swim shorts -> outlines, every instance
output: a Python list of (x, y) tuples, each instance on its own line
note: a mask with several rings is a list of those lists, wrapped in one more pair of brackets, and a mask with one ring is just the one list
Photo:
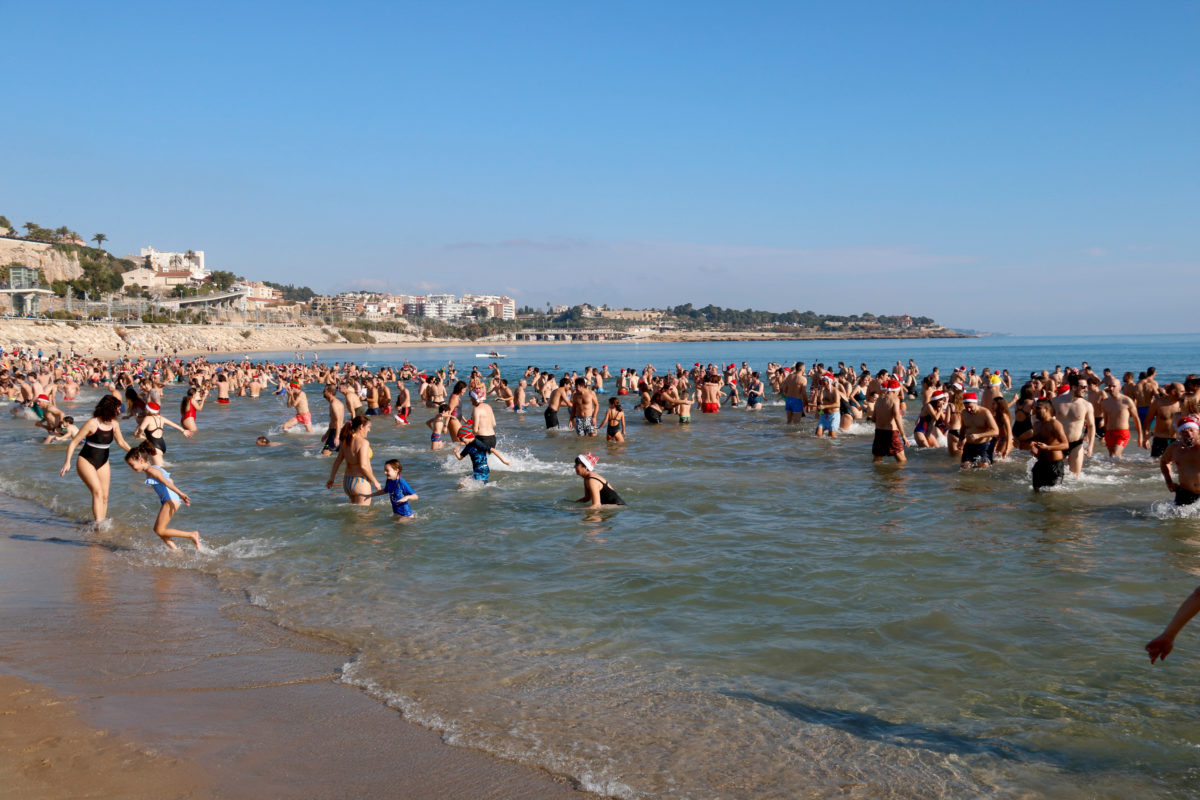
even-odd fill
[(703, 413), (719, 413), (719, 404), (714, 402), (706, 402), (701, 404), (701, 409)]
[(820, 416), (818, 422), (818, 430), (824, 430), (828, 432), (833, 433), (837, 431), (840, 425), (841, 416), (840, 412), (823, 412)]
[(1123, 430), (1106, 430), (1104, 437), (1105, 443), (1110, 452), (1114, 451), (1117, 447), (1125, 447), (1129, 442), (1131, 437), (1129, 429)]
[(298, 424), (310, 425), (312, 420), (311, 413), (299, 413), (295, 415), (295, 419)]
[(1067, 461), (1063, 459), (1058, 461), (1035, 461), (1032, 471), (1032, 485), (1035, 490), (1059, 485), (1063, 482)]
[(803, 414), (805, 409), (804, 402), (800, 399), (786, 396), (784, 397), (786, 411), (790, 412)]
[(644, 409), (644, 416), (647, 422), (653, 424), (661, 424), (662, 418), (662, 411), (648, 407)]
[(220, 404), (229, 404), (230, 400), (227, 398), (218, 398), (217, 402)]
[(872, 445), (872, 453), (874, 457), (894, 456), (904, 452), (904, 440), (899, 430), (893, 429), (876, 429)]
[(575, 432), (579, 435), (584, 435), (591, 436), (596, 434), (596, 429), (590, 417), (576, 417), (574, 421)]
[(336, 433), (334, 430), (328, 430), (322, 439), (323, 449), (333, 452), (337, 452), (340, 448), (340, 443), (334, 444)]
[(988, 447), (989, 442), (982, 442), (980, 443), (970, 443), (964, 444), (961, 457), (961, 463), (993, 463), (993, 458)]
[(1174, 440), (1174, 438), (1167, 438), (1154, 436), (1152, 442), (1151, 453), (1151, 457), (1156, 459), (1162, 456), (1170, 445)]
[(544, 412), (544, 416), (546, 429), (555, 429), (559, 427), (559, 421), (557, 409), (547, 408)]
[(1177, 486), (1175, 493), (1175, 499), (1174, 501), (1176, 506), (1182, 506), (1195, 504), (1200, 498), (1200, 494), (1188, 490)]

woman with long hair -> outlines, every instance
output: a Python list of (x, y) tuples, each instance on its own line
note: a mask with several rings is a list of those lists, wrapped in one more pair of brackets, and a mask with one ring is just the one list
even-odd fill
[(65, 476), (70, 469), (72, 456), (76, 447), (83, 443), (76, 465), (76, 471), (91, 493), (93, 515), (96, 522), (101, 522), (106, 518), (111, 475), (109, 463), (109, 450), (114, 441), (126, 452), (131, 449), (122, 436), (119, 425), (121, 402), (113, 395), (105, 395), (96, 405), (92, 418), (85, 422), (69, 443), (60, 476)]

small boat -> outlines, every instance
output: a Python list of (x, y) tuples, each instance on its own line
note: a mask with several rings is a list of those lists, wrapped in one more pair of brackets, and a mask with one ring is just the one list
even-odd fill
[(476, 353), (475, 358), (484, 358), (499, 359), (506, 358), (506, 355), (495, 353), (497, 352), (493, 351), (488, 353)]

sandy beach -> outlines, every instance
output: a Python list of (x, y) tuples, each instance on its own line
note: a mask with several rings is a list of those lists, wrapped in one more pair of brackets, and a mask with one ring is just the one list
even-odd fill
[(265, 797), (312, 798), (345, 797), (507, 798), (553, 799), (590, 796), (542, 771), (500, 761), (478, 752), (443, 744), (436, 733), (404, 721), (398, 713), (357, 690), (335, 682), (342, 666), (352, 655), (330, 641), (286, 631), (238, 595), (220, 590), (211, 576), (175, 569), (136, 570), (123, 561), (119, 550), (92, 543), (75, 523), (50, 516), (36, 505), (0, 495), (0, 625), (6, 644), (0, 659), (0, 780), (12, 796), (25, 798), (94, 797), (150, 798)]

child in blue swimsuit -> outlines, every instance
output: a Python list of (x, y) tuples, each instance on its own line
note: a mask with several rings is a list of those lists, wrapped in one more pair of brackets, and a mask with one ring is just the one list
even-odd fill
[(400, 460), (393, 459), (385, 462), (384, 468), (386, 480), (383, 489), (372, 494), (372, 497), (387, 494), (391, 502), (393, 511), (397, 517), (410, 518), (416, 516), (409, 503), (418, 499), (418, 496), (413, 489), (401, 475), (402, 467)]
[(471, 457), (473, 470), (472, 477), (476, 480), (486, 484), (490, 476), (490, 469), (488, 463), (488, 457), (489, 453), (496, 456), (501, 462), (510, 466), (512, 462), (505, 458), (499, 451), (481, 443), (476, 439), (474, 439), (456, 452), (456, 457), (460, 460), (467, 456)]
[(153, 530), (172, 551), (180, 548), (170, 539), (179, 538), (191, 540), (198, 551), (200, 547), (198, 531), (188, 532), (167, 527), (181, 504), (190, 505), (190, 498), (175, 485), (169, 473), (163, 467), (153, 465), (153, 459), (158, 451), (150, 441), (146, 441), (137, 447), (130, 450), (124, 458), (133, 471), (146, 474), (145, 484), (151, 487), (159, 497), (161, 505)]

